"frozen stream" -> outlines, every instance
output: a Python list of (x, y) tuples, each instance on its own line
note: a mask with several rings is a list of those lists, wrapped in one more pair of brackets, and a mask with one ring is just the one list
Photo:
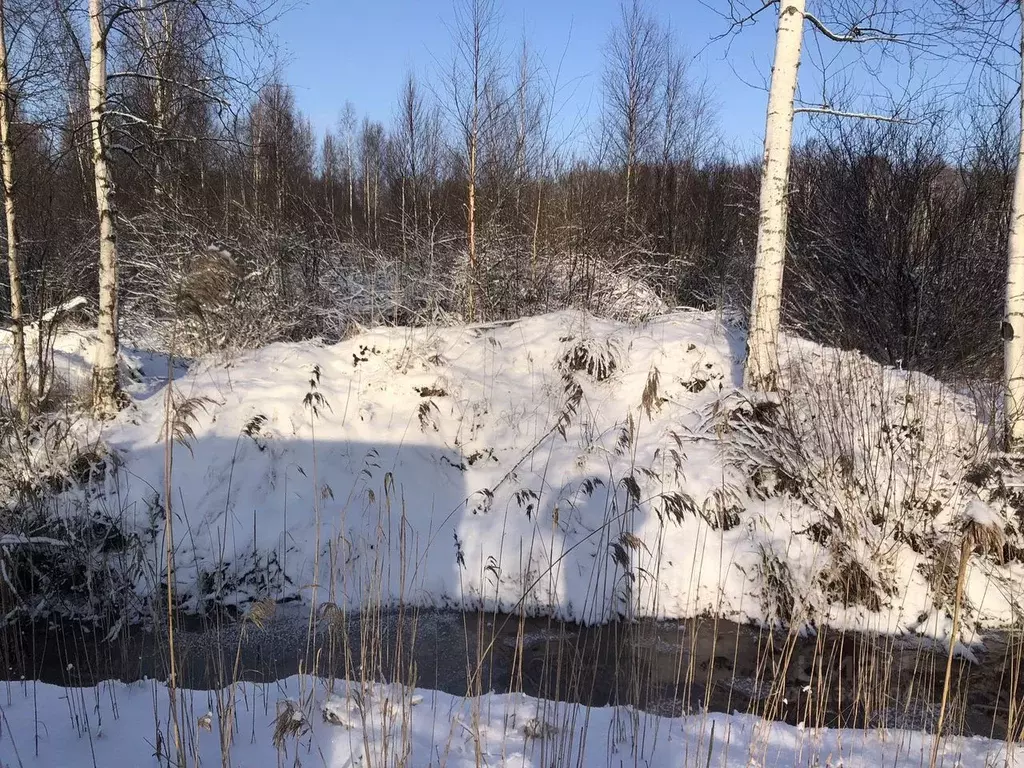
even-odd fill
[[(698, 710), (752, 712), (774, 719), (811, 726), (902, 727), (928, 730), (936, 719), (946, 665), (945, 651), (920, 647), (912, 641), (856, 635), (797, 636), (719, 620), (620, 623), (590, 627), (537, 618), (437, 610), (396, 610), (320, 618), (311, 637), (307, 612), (281, 608), (261, 627), (229, 619), (184, 619), (176, 634), (179, 685), (200, 689), (221, 687), (236, 678), (264, 683), (307, 671), (340, 678), (400, 681), (457, 695), (518, 690), (530, 695), (601, 706), (618, 702), (665, 715)], [(139, 628), (125, 629), (109, 640), (107, 631), (69, 623), (9, 626), (0, 635), (7, 679), (29, 678), (62, 685), (91, 685), (106, 679), (167, 678), (166, 633)], [(1012, 686), (1019, 686), (1012, 698), (1020, 699), (1021, 651), (995, 635), (974, 664), (955, 660), (948, 723), (955, 732), (1006, 738)]]

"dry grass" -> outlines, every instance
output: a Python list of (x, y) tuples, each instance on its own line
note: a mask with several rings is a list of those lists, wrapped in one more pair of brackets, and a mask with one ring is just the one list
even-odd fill
[[(710, 616), (675, 626), (631, 620), (638, 598), (634, 590), (655, 589), (636, 564), (639, 556), (657, 565), (665, 555), (660, 541), (640, 541), (627, 524), (640, 510), (639, 467), (630, 476), (602, 480), (610, 500), (595, 540), (610, 553), (595, 573), (595, 584), (618, 583), (624, 619), (599, 630), (529, 617), (524, 608), (561, 566), (553, 561), (523, 584), (522, 600), (509, 612), (463, 612), (437, 649), (464, 656), (465, 694), (477, 708), (477, 729), (482, 719), (479, 696), (495, 687), (546, 698), (535, 717), (514, 726), (542, 749), (542, 764), (560, 764), (589, 734), (579, 710), (554, 706), (549, 700), (630, 704), (644, 711), (700, 717), (709, 709), (744, 712), (808, 726), (895, 727), (908, 723), (946, 735), (979, 730), (971, 718), (983, 696), (994, 701), (987, 722), (991, 733), (1015, 735), (1024, 724), (1018, 710), (1021, 639), (1010, 637), (1002, 658), (987, 660), (986, 676), (955, 657), (967, 569), (973, 557), (1000, 557), (1007, 546), (1005, 530), (968, 519), (925, 542), (932, 554), (928, 573), (938, 610), (954, 609), (947, 653), (891, 634), (829, 633), (802, 600), (782, 542), (760, 548), (761, 600), (773, 628), (741, 628)], [(777, 403), (745, 403), (724, 414), (722, 437), (743, 436), (735, 461), (747, 467), (764, 497), (785, 495), (819, 507), (831, 557), (821, 575), (823, 590), (837, 604), (877, 612), (891, 596), (886, 545), (924, 519), (934, 524), (935, 501), (941, 510), (961, 499), (933, 471), (945, 454), (922, 439), (923, 426), (938, 416), (878, 377), (853, 386), (849, 398), (796, 370), (793, 393)], [(390, 476), (376, 492), (377, 537), (357, 567), (348, 562), (350, 544), (341, 535), (319, 547), (334, 579), (318, 586), (323, 599), (310, 608), (308, 635), (300, 672), (307, 688), (302, 696), (277, 702), (271, 742), (283, 753), (306, 737), (318, 699), (344, 689), (360, 729), (385, 735), (364, 745), (370, 765), (405, 765), (413, 742), (409, 724), (419, 683), (423, 617), (412, 594), (390, 601), (389, 583), (416, 584), (420, 543), (390, 533), (409, 530), (405, 503)], [(252, 672), (242, 663), (249, 642), (276, 622), (277, 606), (270, 598), (254, 602), (236, 622), (233, 664), (220, 660), (216, 718), (225, 767), (243, 725), (236, 693), (239, 682)], [(677, 514), (663, 515), (662, 526), (672, 526), (686, 515), (705, 514), (713, 531), (728, 530), (737, 524), (736, 489), (724, 483), (704, 508), (678, 501)], [(569, 372), (599, 378), (614, 368), (614, 354), (571, 346), (564, 361)], [(638, 424), (659, 407), (658, 374), (653, 371), (635, 411), (624, 418), (622, 453), (629, 456)], [(181, 712), (174, 721), (182, 724), (174, 759), (187, 764), (195, 755), (195, 734), (212, 728), (213, 718), (201, 712)], [(187, 426), (201, 405), (182, 402), (168, 432), (169, 442), (191, 440)], [(901, 413), (880, 421), (887, 429), (865, 427), (870, 404), (902, 398)], [(587, 405), (573, 388), (555, 424), (568, 424), (585, 417)], [(666, 738), (636, 709), (625, 727), (639, 740)], [(978, 451), (957, 456), (965, 474), (985, 463)], [(390, 683), (384, 709), (366, 706), (381, 683)], [(714, 759), (709, 746), (685, 762), (705, 768)], [(843, 543), (863, 534), (869, 545), (855, 550)], [(801, 413), (813, 393), (817, 404), (810, 419)], [(860, 374), (837, 366), (838, 383)], [(496, 558), (484, 567), (494, 574), (507, 565)], [(254, 441), (261, 425), (254, 422), (245, 432)], [(166, 723), (154, 722), (156, 733), (170, 733)], [(75, 715), (88, 707), (72, 699)]]

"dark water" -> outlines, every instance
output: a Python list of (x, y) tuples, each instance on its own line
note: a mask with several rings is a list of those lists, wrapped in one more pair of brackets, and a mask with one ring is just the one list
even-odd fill
[[(301, 672), (348, 678), (399, 681), (456, 695), (511, 691), (593, 705), (630, 704), (647, 711), (671, 716), (699, 710), (751, 712), (777, 720), (816, 726), (934, 728), (945, 675), (946, 652), (919, 646), (916, 641), (848, 634), (800, 636), (712, 619), (664, 622), (646, 621), (587, 627), (552, 620), (477, 613), (409, 609), (320, 618), (311, 636), (308, 613), (280, 610), (260, 627), (234, 619), (187, 619), (176, 631), (178, 683), (191, 689), (226, 686), (233, 678), (265, 683)], [(67, 623), (9, 626), (0, 632), (0, 658), (7, 679), (31, 678), (62, 685), (92, 685), (104, 679), (168, 678), (167, 631), (133, 627), (116, 632)], [(995, 636), (973, 664), (955, 659), (945, 732), (1007, 738), (1009, 701), (1022, 699), (1021, 649)]]

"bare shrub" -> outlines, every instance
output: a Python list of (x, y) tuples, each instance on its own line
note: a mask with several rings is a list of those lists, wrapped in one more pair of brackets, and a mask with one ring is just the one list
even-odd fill
[[(782, 497), (796, 504), (810, 524), (794, 534), (814, 542), (827, 558), (816, 580), (827, 600), (845, 606), (861, 606), (874, 613), (884, 608), (898, 591), (896, 577), (898, 553), (905, 547), (925, 558), (920, 571), (932, 587), (936, 606), (951, 606), (960, 536), (956, 518), (978, 491), (966, 480), (989, 475), (986, 430), (977, 417), (973, 401), (920, 374), (886, 368), (858, 354), (823, 349), (794, 339), (785, 358), (782, 395), (750, 398), (739, 394), (723, 401), (726, 447), (730, 463), (748, 477), (748, 491), (762, 498)], [(764, 566), (762, 577), (779, 584), (778, 568)], [(957, 541), (951, 553), (946, 541)]]

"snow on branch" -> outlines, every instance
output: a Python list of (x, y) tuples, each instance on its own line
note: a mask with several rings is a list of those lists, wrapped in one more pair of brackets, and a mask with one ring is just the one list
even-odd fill
[(804, 18), (820, 31), (824, 35), (835, 42), (852, 43), (879, 42), (898, 42), (902, 39), (896, 35), (869, 28), (854, 26), (848, 34), (839, 34), (831, 30), (820, 20), (815, 16), (805, 11)]
[(838, 110), (825, 105), (818, 106), (803, 106), (794, 108), (794, 113), (815, 114), (876, 121), (895, 124), (915, 124), (916, 121), (894, 115), (883, 115), (871, 113), (849, 112), (851, 111)]
[[(225, 107), (231, 107), (229, 102), (217, 96), (194, 85), (173, 78), (169, 78), (156, 75), (130, 71), (125, 71), (108, 74), (108, 80), (121, 79), (130, 77), (164, 83), (176, 86), (193, 92), (203, 97), (220, 104)], [(202, 80), (208, 82), (208, 77)]]

